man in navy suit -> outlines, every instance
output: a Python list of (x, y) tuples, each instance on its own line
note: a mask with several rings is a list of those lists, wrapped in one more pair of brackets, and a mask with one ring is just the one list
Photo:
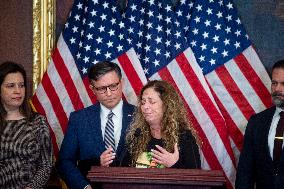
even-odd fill
[[(86, 175), (91, 165), (104, 166), (119, 166), (120, 162), (123, 155), (126, 131), (132, 120), (132, 117), (135, 107), (122, 100), (122, 95), (123, 81), (120, 68), (117, 64), (108, 61), (104, 61), (96, 64), (90, 68), (88, 75), (91, 89), (97, 97), (98, 103), (94, 105), (72, 113), (70, 115), (67, 132), (62, 143), (59, 155), (58, 168), (59, 173), (68, 186), (69, 188), (80, 189), (91, 189), (91, 186), (86, 178)], [(106, 143), (105, 133), (108, 122), (108, 115), (111, 111), (113, 115), (112, 120), (114, 140), (113, 147), (109, 146), (105, 147)]]
[(275, 63), (272, 69), (272, 73), (271, 94), (274, 106), (255, 115), (250, 118), (245, 132), (243, 149), (241, 153), (237, 170), (236, 185), (235, 183), (236, 189), (284, 189), (284, 164), (283, 141), (283, 132), (284, 120), (282, 111), (284, 111), (284, 59)]

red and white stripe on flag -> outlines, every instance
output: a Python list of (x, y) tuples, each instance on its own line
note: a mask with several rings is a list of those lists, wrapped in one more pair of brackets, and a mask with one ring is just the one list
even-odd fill
[(263, 110), (271, 105), (269, 87), (271, 81), (253, 48), (249, 47), (244, 52), (228, 62), (214, 71), (204, 76), (190, 48), (179, 55), (168, 65), (150, 78), (151, 80), (156, 79), (160, 79), (168, 81), (178, 90), (184, 101), (190, 118), (202, 142), (201, 148), (203, 157), (202, 166), (205, 169), (222, 169), (229, 182), (228, 187), (233, 188), (235, 180), (236, 166), (240, 151), (242, 146), (244, 129), (250, 116)]

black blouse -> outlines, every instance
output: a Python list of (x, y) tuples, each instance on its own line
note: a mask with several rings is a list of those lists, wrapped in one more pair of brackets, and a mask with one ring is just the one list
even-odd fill
[[(200, 157), (198, 145), (196, 143), (195, 139), (189, 130), (185, 130), (179, 134), (179, 145), (178, 143), (179, 150), (179, 160), (171, 167), (174, 168), (180, 168), (195, 169), (199, 169), (201, 165), (200, 161)], [(156, 149), (155, 145), (160, 145), (158, 146), (164, 147), (165, 146), (164, 141), (163, 139), (159, 139), (151, 138), (147, 146), (147, 151), (151, 152), (151, 149)], [(130, 153), (127, 151), (125, 156), (123, 157), (121, 165), (124, 166), (130, 166), (131, 164), (132, 159)]]

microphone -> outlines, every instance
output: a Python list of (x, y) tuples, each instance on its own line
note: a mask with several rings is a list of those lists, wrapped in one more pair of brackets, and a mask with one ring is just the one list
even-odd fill
[[(128, 151), (127, 152), (127, 147), (126, 144), (122, 154), (119, 162), (119, 166), (121, 167), (123, 160), (125, 157)], [(134, 133), (134, 137), (137, 139), (141, 134), (141, 132), (142, 132), (140, 128), (137, 128)]]

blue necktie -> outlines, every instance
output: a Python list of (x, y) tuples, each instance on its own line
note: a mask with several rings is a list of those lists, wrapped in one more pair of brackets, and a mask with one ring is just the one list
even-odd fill
[(106, 150), (110, 145), (112, 147), (115, 152), (115, 147), (114, 130), (114, 124), (112, 118), (114, 114), (111, 110), (109, 114), (108, 113), (108, 118), (105, 129), (105, 133), (104, 138), (105, 146)]

